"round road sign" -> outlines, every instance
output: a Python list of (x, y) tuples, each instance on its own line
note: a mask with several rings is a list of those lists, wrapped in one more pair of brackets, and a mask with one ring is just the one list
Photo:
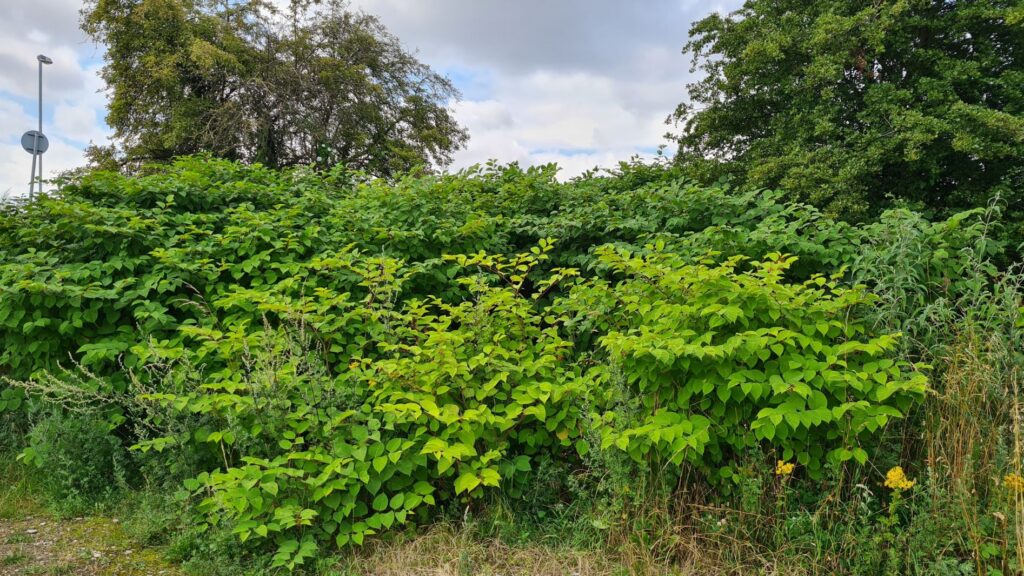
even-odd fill
[(24, 149), (31, 154), (41, 154), (47, 151), (49, 145), (47, 137), (37, 130), (31, 130), (25, 133), (24, 133), (21, 139), (21, 144)]

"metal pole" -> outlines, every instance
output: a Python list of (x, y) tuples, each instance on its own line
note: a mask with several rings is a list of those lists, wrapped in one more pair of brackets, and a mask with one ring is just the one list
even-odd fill
[[(38, 85), (39, 89), (38, 94), (38, 130), (39, 134), (42, 134), (42, 120), (43, 116), (42, 99), (42, 85), (43, 63), (40, 59), (38, 63)], [(42, 154), (39, 154), (39, 190), (42, 194), (43, 180)], [(38, 136), (36, 139), (38, 144)]]
[[(30, 180), (29, 198), (33, 199), (35, 191), (35, 185), (38, 179), (39, 193), (43, 193), (43, 182), (44, 172), (43, 168), (41, 144), (47, 145), (47, 138), (42, 134), (43, 114), (43, 64), (53, 64), (52, 59), (40, 53), (37, 57), (38, 65), (38, 130), (26, 132), (22, 138), (22, 146), (32, 154), (32, 170)], [(31, 135), (31, 146), (27, 140)], [(38, 174), (36, 168), (38, 162)]]
[[(32, 174), (30, 180), (30, 190), (29, 199), (32, 200), (34, 193), (34, 187), (36, 176), (36, 168), (37, 154), (33, 153), (32, 156)], [(38, 141), (38, 136), (35, 140), (37, 147)]]

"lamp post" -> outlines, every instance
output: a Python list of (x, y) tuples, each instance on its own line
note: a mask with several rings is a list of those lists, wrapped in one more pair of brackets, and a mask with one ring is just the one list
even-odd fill
[(41, 54), (37, 56), (38, 66), (38, 130), (27, 132), (22, 138), (22, 145), (33, 155), (32, 174), (30, 181), (30, 200), (34, 194), (36, 175), (36, 165), (38, 156), (38, 171), (39, 189), (42, 193), (43, 170), (42, 165), (42, 155), (48, 148), (48, 141), (42, 132), (43, 107), (42, 100), (42, 84), (43, 64), (49, 65), (53, 63), (52, 59)]

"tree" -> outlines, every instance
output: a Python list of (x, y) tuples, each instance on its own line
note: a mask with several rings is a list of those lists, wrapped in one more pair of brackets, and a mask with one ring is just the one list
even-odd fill
[(706, 77), (688, 87), (689, 101), (680, 105), (671, 118), (680, 126), (678, 160), (705, 177), (732, 175), (754, 186), (780, 187), (833, 213), (855, 218), (872, 215), (896, 198), (944, 212), (985, 204), (998, 193), (1014, 212), (1024, 214), (1024, 6), (1018, 0), (750, 0), (729, 16), (714, 14), (694, 23), (687, 49)]
[(330, 0), (324, 4), (294, 0), (287, 15), (262, 0), (90, 0), (83, 12), (82, 29), (108, 47), (102, 73), (111, 94), (107, 118), (125, 163), (162, 162), (179, 155), (205, 152), (220, 157), (280, 167), (303, 164), (322, 166), (342, 164), (385, 176), (420, 165), (445, 165), (468, 138), (447, 106), (459, 94), (450, 82), (408, 53), (374, 16), (350, 11), (341, 0)]

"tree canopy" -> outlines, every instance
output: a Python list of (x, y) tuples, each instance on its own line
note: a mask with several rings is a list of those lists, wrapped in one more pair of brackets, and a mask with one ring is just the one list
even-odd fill
[(987, 203), (998, 193), (1016, 214), (1024, 213), (1024, 9), (1018, 0), (816, 0), (747, 0), (741, 9), (727, 16), (713, 14), (693, 24), (687, 50), (693, 53), (694, 67), (706, 73), (706, 78), (689, 86), (689, 101), (680, 105), (672, 117), (680, 128), (678, 159), (706, 178), (732, 174), (753, 185), (783, 188), (834, 213), (858, 219), (876, 213), (895, 197), (942, 212)]
[[(447, 106), (459, 94), (450, 81), (419, 61), (373, 16), (349, 10), (342, 0), (314, 3), (295, 0), (286, 14), (261, 0), (90, 0), (83, 12), (82, 28), (108, 48), (102, 74), (111, 92), (107, 121), (114, 130), (120, 159), (124, 163), (159, 162), (181, 155), (204, 152), (220, 157), (281, 167), (304, 164), (322, 166), (342, 164), (378, 175), (389, 175), (420, 165), (445, 165), (468, 138)], [(109, 154), (93, 150), (93, 157), (109, 159)]]

